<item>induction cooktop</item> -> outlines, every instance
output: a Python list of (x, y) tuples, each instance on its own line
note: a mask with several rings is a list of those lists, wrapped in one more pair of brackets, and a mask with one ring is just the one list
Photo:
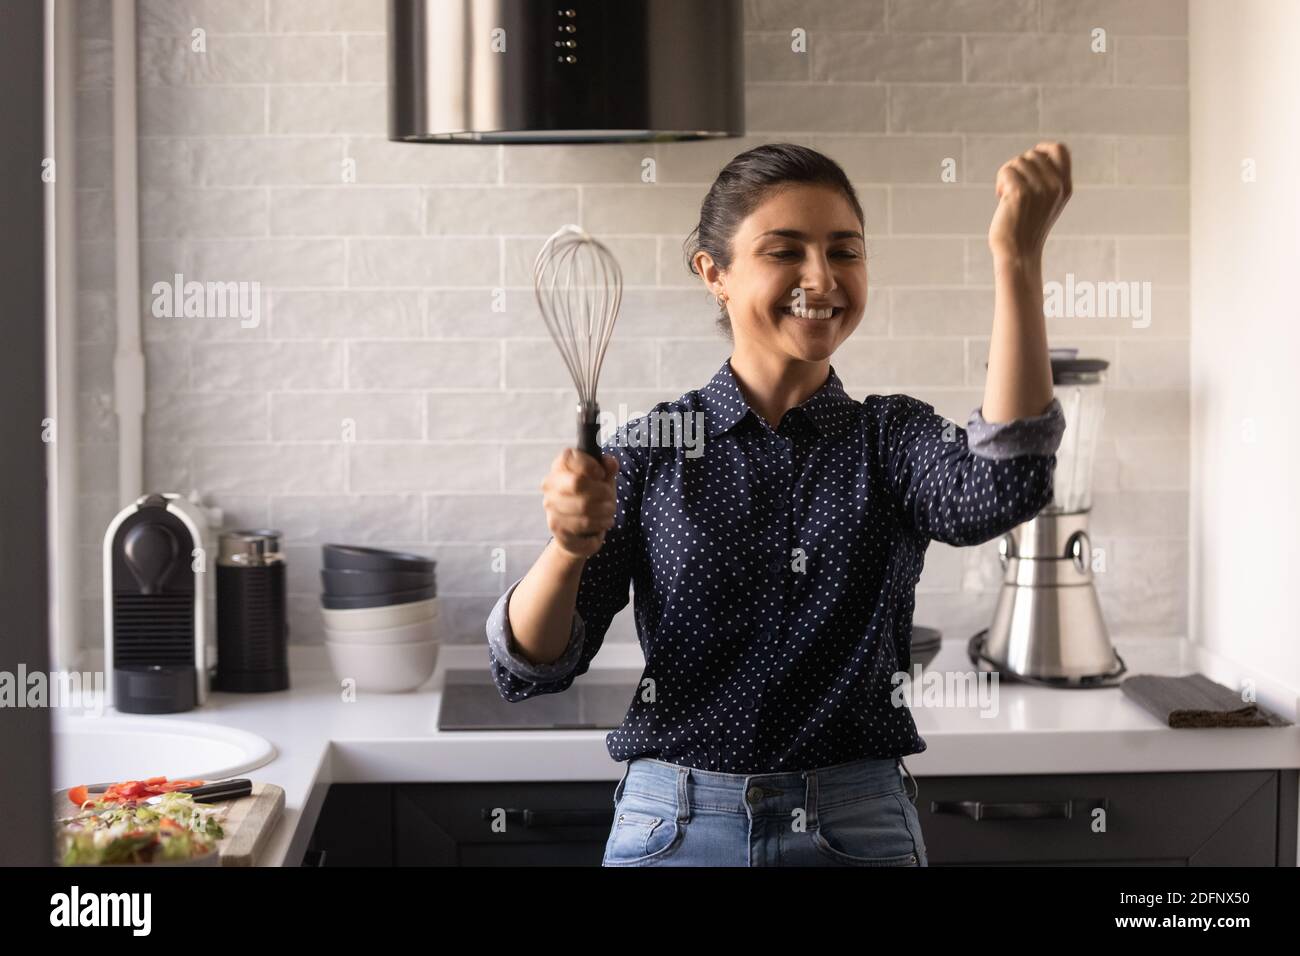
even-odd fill
[(523, 701), (509, 702), (502, 698), (486, 668), (452, 668), (447, 671), (436, 727), (441, 731), (539, 730), (573, 729), (578, 730), (613, 730), (620, 726), (636, 691), (642, 671), (629, 668), (600, 668), (579, 676), (563, 693), (540, 694)]

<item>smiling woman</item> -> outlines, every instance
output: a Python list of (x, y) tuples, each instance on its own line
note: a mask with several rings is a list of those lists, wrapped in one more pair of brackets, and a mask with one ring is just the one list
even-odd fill
[(716, 296), (720, 309), (719, 324), (736, 345), (731, 361), (742, 383), (775, 374), (779, 387), (768, 399), (742, 387), (756, 412), (775, 426), (786, 409), (814, 391), (826, 377), (824, 363), (861, 322), (868, 298), (863, 210), (852, 186), (840, 165), (817, 151), (794, 144), (780, 143), (761, 146), (736, 156), (718, 176), (702, 203), (700, 221), (688, 242), (689, 267)]
[[(927, 866), (928, 857), (903, 758), (927, 749), (907, 706), (892, 693), (910, 665), (912, 612), (926, 548), (932, 539), (959, 546), (980, 544), (1031, 518), (1051, 498), (1053, 469), (1065, 419), (1056, 400), (1040, 415), (993, 425), (975, 409), (965, 431), (910, 395), (849, 396), (829, 358), (862, 320), (867, 299), (864, 215), (840, 166), (811, 148), (772, 143), (740, 154), (723, 169), (704, 200), (689, 263), (717, 299), (734, 349), (708, 383), (631, 421), (602, 447), (604, 466), (584, 456), (559, 456), (542, 488), (552, 539), (532, 569), (501, 596), (487, 622), (491, 673), (504, 700), (563, 692), (588, 669), (614, 617), (636, 592), (635, 622), (646, 665), (622, 725), (605, 738), (610, 755), (628, 766), (614, 794), (615, 818), (603, 857), (606, 866), (738, 865)], [(704, 416), (703, 454), (630, 440), (654, 415)]]

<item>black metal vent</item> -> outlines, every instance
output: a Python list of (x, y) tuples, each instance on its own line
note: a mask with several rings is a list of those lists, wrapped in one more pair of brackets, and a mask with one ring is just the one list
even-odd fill
[(114, 633), (113, 638), (114, 666), (193, 665), (195, 652), (194, 612), (194, 593), (173, 593), (152, 595), (114, 593), (113, 606)]

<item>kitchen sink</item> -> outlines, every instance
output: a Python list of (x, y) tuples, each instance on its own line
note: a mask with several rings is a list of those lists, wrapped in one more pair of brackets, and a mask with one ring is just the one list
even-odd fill
[(53, 786), (58, 789), (79, 785), (122, 781), (157, 776), (214, 780), (238, 775), (266, 764), (276, 757), (276, 749), (269, 741), (253, 733), (217, 725), (172, 718), (110, 714), (102, 716), (63, 714), (53, 711)]

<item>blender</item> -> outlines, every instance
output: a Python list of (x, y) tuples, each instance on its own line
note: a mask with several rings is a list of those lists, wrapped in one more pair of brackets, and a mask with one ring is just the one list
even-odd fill
[(1097, 358), (1079, 358), (1076, 349), (1051, 349), (1050, 354), (1055, 397), (1061, 402), (1066, 424), (1056, 456), (1052, 499), (1035, 517), (1004, 534), (998, 544), (1003, 577), (991, 625), (975, 634), (968, 643), (968, 655), (977, 668), (983, 664), (1010, 679), (1064, 688), (1114, 686), (1127, 667), (1112, 646), (1094, 586), (1091, 542), (1088, 530), (1094, 452), (1103, 414), (1103, 387), (1108, 361)]

